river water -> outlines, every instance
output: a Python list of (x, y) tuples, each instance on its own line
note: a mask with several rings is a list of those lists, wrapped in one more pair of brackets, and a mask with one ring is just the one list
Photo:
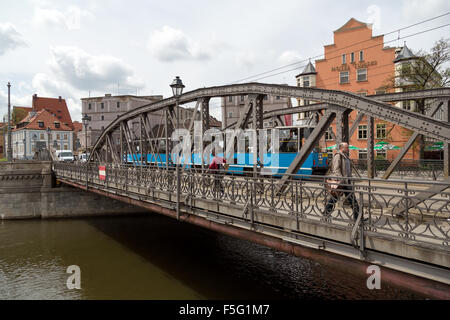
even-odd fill
[[(351, 271), (345, 273), (309, 260), (296, 257), (252, 243), (223, 235), (153, 213), (144, 216), (110, 217), (78, 219), (0, 221), (0, 299), (421, 299), (425, 298), (407, 291), (381, 283), (381, 290), (369, 290), (366, 286), (366, 280), (352, 276)], [(81, 289), (67, 289), (66, 282), (70, 275), (66, 271), (69, 265), (78, 265), (81, 271)]]

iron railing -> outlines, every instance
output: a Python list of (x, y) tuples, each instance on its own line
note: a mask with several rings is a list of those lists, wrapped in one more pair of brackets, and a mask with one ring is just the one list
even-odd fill
[[(298, 228), (300, 221), (314, 221), (351, 229), (355, 226), (354, 209), (348, 202), (352, 194), (358, 203), (358, 214), (364, 214), (363, 231), (367, 234), (382, 234), (393, 239), (407, 239), (447, 247), (450, 242), (450, 187), (448, 183), (413, 180), (390, 180), (359, 178), (350, 178), (345, 185), (349, 188), (346, 196), (341, 196), (333, 206), (329, 216), (325, 208), (331, 197), (326, 181), (334, 177), (312, 176), (293, 176), (284, 189), (280, 192), (278, 183), (280, 179), (273, 176), (260, 176), (256, 177), (207, 172), (200, 170), (181, 170), (181, 194), (183, 198), (213, 200), (224, 204), (237, 205), (243, 208), (252, 208), (243, 213), (243, 218), (253, 221), (253, 211), (296, 219)], [(86, 185), (86, 170), (88, 170), (89, 186), (127, 192), (133, 187), (143, 188), (145, 194), (152, 194), (156, 191), (171, 194), (176, 193), (176, 179), (175, 170), (152, 166), (141, 167), (130, 165), (106, 164), (106, 180), (99, 180), (98, 163), (79, 164), (75, 163), (54, 163), (53, 168), (57, 178), (69, 179), (82, 185)]]

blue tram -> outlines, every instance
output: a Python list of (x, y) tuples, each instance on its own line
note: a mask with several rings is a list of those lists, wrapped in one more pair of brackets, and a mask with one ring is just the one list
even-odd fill
[[(263, 154), (263, 159), (257, 158), (258, 164), (258, 168), (261, 164), (265, 172), (276, 176), (284, 174), (298, 153), (305, 139), (307, 139), (313, 128), (297, 127), (291, 127), (280, 127), (275, 129), (279, 129), (279, 150), (275, 153), (268, 148), (268, 152)], [(329, 165), (328, 152), (321, 153), (317, 146), (312, 151), (297, 173), (303, 175), (323, 175), (327, 172)], [(244, 174), (248, 172), (253, 172), (254, 156), (246, 140), (245, 152), (238, 152), (235, 150), (233, 163), (229, 165), (228, 172), (236, 174)], [(147, 154), (147, 163), (164, 167), (166, 166), (166, 140), (163, 138), (154, 142), (154, 146), (158, 153), (151, 153)], [(201, 168), (201, 157), (199, 153), (193, 153), (187, 161), (182, 158), (182, 162), (189, 168)], [(139, 153), (134, 156), (135, 163), (141, 164), (141, 156)], [(204, 157), (204, 164), (208, 164), (212, 157), (212, 155)], [(128, 154), (126, 162), (133, 163), (130, 153)], [(217, 156), (224, 156), (218, 152)], [(169, 166), (172, 166), (171, 162), (169, 158)]]

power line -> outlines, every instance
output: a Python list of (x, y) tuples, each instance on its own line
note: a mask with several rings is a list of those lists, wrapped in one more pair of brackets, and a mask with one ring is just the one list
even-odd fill
[[(324, 54), (320, 54), (310, 58), (302, 60), (289, 64), (264, 72), (244, 78), (238, 80), (231, 83), (236, 83), (269, 73), (283, 69), (291, 66), (324, 56)], [(450, 14), (450, 11), (441, 15), (428, 19), (395, 30), (378, 36), (377, 37), (385, 36), (408, 29), (415, 26), (446, 16)], [(371, 40), (373, 39), (368, 39), (359, 42), (353, 43), (351, 45), (329, 52), (329, 54), (335, 52), (340, 51), (343, 49), (348, 48)], [(286, 71), (287, 72), (295, 70), (301, 68), (302, 66)], [(406, 37), (399, 37), (395, 41)], [(282, 74), (278, 73), (274, 75)]]
[[(450, 26), (450, 24), (446, 24), (440, 26), (422, 31), (409, 35), (401, 37), (378, 44), (372, 45), (367, 47), (359, 48), (361, 50), (368, 49), (379, 46), (383, 46), (386, 44), (403, 39), (409, 38), (424, 33), (432, 31), (449, 26)], [(303, 65), (292, 69), (283, 71), (275, 74), (270, 74), (270, 75), (251, 80), (256, 81), (281, 74), (293, 71), (301, 68), (306, 66), (307, 65)], [(342, 55), (338, 55), (336, 56), (327, 58), (327, 60), (331, 60), (342, 57), (340, 56)], [(351, 45), (353, 46), (357, 44), (359, 44), (358, 43)], [(247, 78), (250, 79), (254, 77), (252, 77)], [(366, 41), (361, 41), (364, 42), (369, 40), (364, 40)], [(339, 50), (334, 50), (337, 51), (341, 51)]]

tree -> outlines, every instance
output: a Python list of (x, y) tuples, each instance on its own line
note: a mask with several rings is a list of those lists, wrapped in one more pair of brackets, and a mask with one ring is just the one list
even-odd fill
[[(401, 88), (405, 91), (422, 90), (434, 88), (447, 87), (450, 85), (450, 68), (448, 64), (450, 61), (450, 38), (446, 39), (442, 38), (434, 44), (429, 53), (425, 51), (421, 50), (415, 53), (413, 57), (405, 60), (398, 63), (398, 67), (395, 74), (388, 79), (386, 89)], [(424, 99), (419, 99), (415, 101), (416, 103), (416, 113), (426, 114), (430, 106), (426, 104)], [(420, 155), (420, 159), (424, 159), (424, 149), (425, 143), (423, 134), (418, 136), (418, 143)]]
[(18, 108), (14, 108), (12, 114), (11, 113), (11, 118), (12, 126), (15, 126), (27, 116), (28, 112), (22, 109)]

